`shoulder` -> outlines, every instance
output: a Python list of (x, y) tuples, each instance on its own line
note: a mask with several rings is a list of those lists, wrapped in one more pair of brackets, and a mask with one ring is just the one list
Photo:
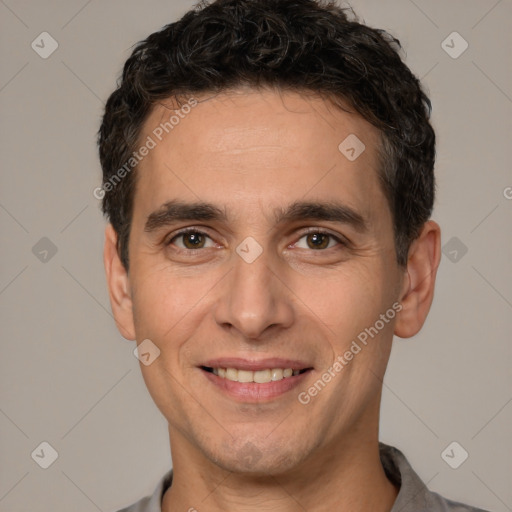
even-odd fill
[(434, 492), (428, 491), (426, 502), (426, 506), (425, 511), (430, 510), (434, 511), (445, 512), (488, 512), (488, 511), (465, 504), (447, 499), (440, 495)]
[(173, 475), (171, 469), (159, 481), (152, 495), (144, 497), (135, 503), (116, 512), (161, 512), (162, 497), (171, 484)]
[(391, 512), (487, 512), (487, 511), (448, 499), (434, 492), (430, 491), (413, 469), (404, 454), (396, 448), (379, 442), (380, 456), (382, 465), (389, 480), (396, 484), (400, 489), (397, 497)]
[[(118, 512), (153, 512), (154, 508), (153, 509), (149, 507), (149, 503), (151, 498), (149, 496), (143, 498), (132, 505), (117, 511)], [(158, 508), (155, 512), (161, 512)]]

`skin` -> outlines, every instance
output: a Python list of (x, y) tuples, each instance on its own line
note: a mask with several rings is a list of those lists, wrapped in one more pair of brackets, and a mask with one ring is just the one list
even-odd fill
[[(129, 246), (130, 269), (126, 272), (116, 251), (116, 234), (109, 224), (106, 229), (104, 260), (112, 308), (120, 333), (129, 340), (149, 339), (162, 351), (150, 366), (140, 365), (148, 390), (168, 423), (174, 471), (173, 485), (164, 495), (163, 511), (179, 510), (238, 511), (390, 511), (398, 490), (386, 477), (378, 455), (378, 426), (382, 383), (394, 336), (411, 337), (422, 328), (433, 298), (435, 278), (440, 259), (440, 228), (429, 220), (411, 247), (406, 268), (396, 263), (391, 212), (377, 178), (379, 131), (355, 113), (347, 113), (318, 97), (265, 90), (239, 89), (214, 96), (197, 97), (201, 102), (139, 163)], [(229, 356), (255, 360), (271, 357), (299, 359), (313, 368), (296, 388), (271, 400), (250, 403), (228, 397), (208, 380), (198, 366), (211, 358)], [(340, 202), (358, 212), (368, 224), (365, 233), (346, 223), (310, 219), (276, 224), (272, 212), (295, 201)], [(148, 233), (144, 228), (149, 215), (170, 200), (213, 203), (227, 213), (227, 221), (180, 221)], [(306, 406), (296, 396), (313, 385), (364, 330), (373, 324), (397, 301), (403, 308)], [(349, 134), (355, 134), (367, 147), (352, 163), (337, 148)], [(190, 237), (176, 237), (171, 245), (164, 245), (183, 227), (194, 227), (206, 234), (203, 248), (190, 252)], [(169, 116), (170, 101), (155, 108), (145, 123), (141, 141)], [(250, 235), (264, 250), (256, 260), (248, 264), (235, 250)], [(327, 231), (347, 244), (328, 237), (320, 250), (304, 231), (310, 228)]]

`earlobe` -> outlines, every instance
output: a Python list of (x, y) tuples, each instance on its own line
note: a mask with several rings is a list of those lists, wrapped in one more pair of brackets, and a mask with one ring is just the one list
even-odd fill
[(111, 224), (108, 224), (105, 230), (105, 240), (103, 257), (110, 300), (112, 310), (118, 329), (123, 337), (129, 340), (135, 340), (135, 334), (132, 301), (128, 274), (120, 259), (117, 249), (117, 235)]
[(394, 334), (405, 339), (418, 333), (425, 322), (433, 300), (436, 276), (441, 257), (440, 227), (435, 221), (427, 221), (424, 226), (419, 236), (411, 245), (409, 253), (403, 288), (401, 294), (401, 301), (402, 309), (397, 316)]

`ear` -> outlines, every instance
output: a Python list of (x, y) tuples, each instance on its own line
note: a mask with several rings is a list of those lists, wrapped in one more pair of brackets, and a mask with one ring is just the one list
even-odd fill
[(123, 337), (129, 340), (135, 340), (135, 332), (133, 318), (133, 309), (128, 274), (120, 259), (117, 249), (117, 235), (112, 225), (109, 223), (105, 230), (105, 240), (103, 257), (112, 311), (116, 322), (117, 327)]
[(441, 257), (441, 237), (439, 224), (430, 220), (425, 223), (419, 236), (410, 246), (407, 265), (405, 273), (400, 302), (403, 309), (398, 313), (394, 332), (398, 337), (407, 338), (413, 336), (419, 332), (423, 325), (430, 309), (434, 294), (435, 280)]

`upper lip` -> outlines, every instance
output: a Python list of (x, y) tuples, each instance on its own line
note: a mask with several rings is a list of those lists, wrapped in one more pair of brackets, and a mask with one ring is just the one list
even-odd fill
[(279, 368), (283, 369), (290, 368), (293, 370), (302, 370), (308, 368), (312, 368), (312, 366), (304, 362), (296, 360), (281, 358), (269, 358), (257, 360), (233, 357), (223, 357), (209, 360), (200, 365), (201, 366), (212, 368), (232, 368), (251, 371), (256, 371), (268, 369)]

